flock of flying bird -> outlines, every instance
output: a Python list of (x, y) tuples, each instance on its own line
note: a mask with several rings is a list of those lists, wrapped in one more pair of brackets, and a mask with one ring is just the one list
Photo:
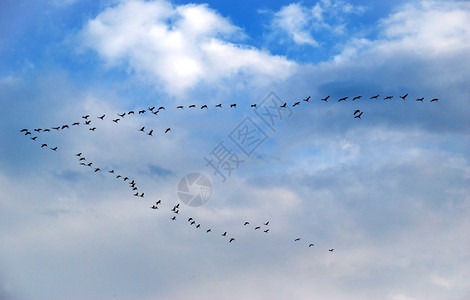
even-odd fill
[[(26, 128), (19, 130), (26, 136), (30, 135), (31, 140), (36, 141), (39, 134), (51, 132), (51, 130), (59, 131), (69, 129), (72, 127), (77, 127), (83, 124), (79, 121), (58, 126), (54, 126), (49, 128), (36, 128), (32, 130)], [(120, 174), (116, 174), (114, 169), (106, 171), (109, 175), (114, 175), (116, 179), (120, 179), (124, 182), (127, 182), (134, 196), (144, 198), (144, 192), (140, 192), (136, 184), (135, 180)], [(81, 152), (74, 155), (78, 157), (79, 165), (92, 168), (93, 173), (102, 172), (102, 168), (94, 166), (93, 162), (88, 162)], [(162, 106), (157, 108), (154, 106), (147, 109), (137, 110), (137, 115), (143, 115), (146, 113), (150, 113), (156, 116), (166, 108)], [(93, 132), (97, 129), (89, 115), (82, 116), (84, 126), (89, 126), (88, 130)], [(131, 110), (127, 112), (117, 114), (118, 118), (110, 118), (113, 122), (117, 124), (126, 116), (135, 115), (135, 111)], [(173, 215), (170, 219), (176, 221), (180, 211), (179, 202), (170, 210)], [(259, 230), (268, 233), (270, 229), (268, 227), (270, 221), (254, 227), (254, 230)], [(146, 130), (144, 126), (137, 130), (153, 137), (155, 129)], [(298, 106), (303, 102), (310, 102), (310, 95), (301, 101), (297, 101), (291, 104), (292, 108)], [(197, 222), (191, 216), (187, 222), (196, 228), (200, 228), (201, 224)], [(358, 109), (353, 112), (354, 118), (360, 119), (364, 113)], [(41, 143), (41, 148), (46, 147), (53, 151), (57, 151), (57, 146), (51, 147), (46, 143)], [(157, 210), (162, 203), (160, 198), (156, 203), (149, 208)], [(103, 115), (95, 117), (103, 122), (106, 116), (104, 113)], [(331, 99), (329, 95), (319, 100), (326, 102)], [(197, 109), (196, 104), (188, 105), (188, 109)], [(363, 96), (357, 96), (350, 98), (354, 101), (361, 99)], [(349, 97), (338, 98), (337, 102), (346, 101)], [(208, 105), (200, 105), (199, 110), (208, 109)], [(229, 244), (235, 241), (235, 237), (231, 236), (228, 240)], [(238, 104), (234, 103), (229, 105), (230, 108), (236, 109)], [(400, 98), (405, 101), (409, 94), (403, 94)], [(382, 100), (392, 100), (393, 96), (386, 96)], [(162, 131), (166, 134), (170, 132), (171, 128), (169, 127)], [(184, 106), (180, 105), (175, 107), (178, 110), (184, 110)], [(205, 233), (212, 233), (212, 228), (206, 228)], [(378, 99), (380, 95), (374, 95), (368, 99)], [(425, 97), (416, 98), (416, 101), (423, 102)], [(287, 101), (280, 106), (280, 108), (287, 108)], [(439, 98), (432, 98), (429, 102), (437, 102)], [(222, 104), (216, 104), (214, 108), (222, 108)], [(243, 225), (245, 227), (251, 224), (246, 220)], [(225, 230), (220, 236), (227, 237), (227, 233)], [(293, 242), (300, 242), (301, 238), (297, 237)], [(250, 107), (257, 108), (257, 104), (251, 104)], [(309, 243), (307, 247), (313, 247), (314, 243)], [(333, 253), (334, 248), (328, 250)], [(35, 132), (34, 137), (32, 132)]]

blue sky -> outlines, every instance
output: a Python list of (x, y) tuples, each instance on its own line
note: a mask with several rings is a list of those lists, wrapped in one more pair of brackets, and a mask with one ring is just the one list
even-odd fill
[[(4, 1), (0, 5), (0, 102), (2, 106), (0, 164), (0, 299), (383, 299), (468, 299), (470, 295), (470, 188), (470, 101), (470, 7), (467, 1), (355, 1), (327, 0), (294, 2), (276, 1), (159, 1), (124, 0)], [(177, 191), (179, 181), (190, 172), (204, 173), (213, 184), (210, 199), (202, 207), (190, 207), (179, 201)], [(239, 165), (224, 180), (205, 163), (221, 142), (230, 150), (231, 163), (240, 158)], [(267, 137), (248, 157), (232, 140), (244, 122), (256, 123), (258, 137)], [(279, 107), (285, 102), (288, 107), (270, 128), (259, 116), (266, 106)], [(136, 197), (118, 174), (133, 179), (143, 197)], [(173, 222), (171, 209), (179, 202), (181, 210)], [(166, 107), (155, 116), (148, 111), (151, 106)], [(78, 154), (94, 167), (80, 166)], [(163, 202), (158, 210), (149, 209), (160, 198)], [(192, 216), (202, 228), (186, 222)], [(51, 129), (51, 133), (35, 132), (36, 128)], [(33, 133), (26, 136), (19, 131), (24, 127)], [(363, 112), (361, 119), (353, 118), (356, 110)], [(90, 115), (91, 125), (85, 125), (84, 115)], [(136, 115), (117, 116), (132, 109)], [(70, 129), (55, 130), (50, 128), (65, 125)]]

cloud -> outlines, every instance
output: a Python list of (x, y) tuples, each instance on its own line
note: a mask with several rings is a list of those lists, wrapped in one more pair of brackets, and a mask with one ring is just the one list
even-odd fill
[(265, 51), (238, 42), (245, 36), (241, 29), (206, 5), (189, 4), (185, 5), (174, 5), (169, 2), (161, 0), (148, 2), (137, 0), (123, 1), (115, 7), (108, 8), (86, 24), (80, 35), (82, 45), (93, 50), (111, 66), (126, 66), (135, 72), (162, 86), (171, 94), (180, 94), (200, 83), (216, 84), (223, 79), (235, 79), (240, 77), (257, 82), (271, 82), (285, 79), (295, 70), (296, 64), (280, 56), (274, 56)]

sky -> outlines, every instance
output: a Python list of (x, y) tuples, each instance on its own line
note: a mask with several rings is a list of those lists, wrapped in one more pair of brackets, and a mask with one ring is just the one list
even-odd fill
[[(470, 298), (470, 5), (467, 1), (438, 0), (358, 1), (327, 0), (294, 2), (259, 0), (222, 1), (64, 0), (1, 0), (0, 5), (0, 141), (0, 299), (375, 299), (398, 300), (429, 299), (461, 300)], [(187, 203), (199, 194), (204, 201)]]

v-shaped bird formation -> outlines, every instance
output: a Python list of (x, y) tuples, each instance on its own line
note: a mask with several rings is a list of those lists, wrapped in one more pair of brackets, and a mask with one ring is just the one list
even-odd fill
[[(133, 116), (149, 114), (148, 115), (158, 116), (161, 112), (167, 109), (163, 106), (154, 106), (144, 109), (140, 109), (132, 110), (111, 116), (108, 114), (100, 114), (93, 117), (88, 114), (82, 116), (81, 120), (77, 120), (66, 124), (44, 128), (35, 128), (31, 130), (27, 128), (19, 130), (24, 136), (28, 136), (31, 140), (37, 142), (40, 135), (45, 135), (49, 134), (53, 131), (59, 132), (83, 125), (87, 126), (89, 132), (95, 132), (99, 127), (101, 122), (113, 122), (117, 126), (127, 118)], [(85, 157), (82, 152), (75, 154), (80, 166), (90, 168), (90, 172), (95, 173), (104, 173), (127, 185), (133, 197), (144, 198), (146, 193), (140, 191), (135, 180), (127, 176), (112, 169), (108, 169), (96, 165)], [(192, 217), (188, 217), (187, 223), (196, 229), (209, 234), (220, 232), (220, 236), (226, 238), (228, 243), (232, 243), (236, 241), (236, 237), (224, 230), (216, 230), (212, 228), (203, 227), (203, 225)], [(175, 106), (175, 109), (180, 111), (201, 110), (207, 110), (212, 109), (219, 110), (225, 107), (231, 110), (237, 110), (237, 103), (225, 104), (219, 103), (210, 108), (208, 104), (199, 105), (193, 104), (187, 106), (181, 105)], [(329, 95), (318, 100), (323, 102), (336, 101), (336, 102), (357, 101), (363, 100), (366, 98), (370, 101), (377, 101), (381, 96), (378, 94), (369, 97), (364, 97), (361, 95), (351, 97), (347, 96), (334, 99)], [(168, 134), (173, 131), (170, 127), (158, 128), (146, 128), (146, 125), (136, 129), (136, 131), (146, 135), (152, 137), (158, 134)], [(242, 228), (251, 228), (254, 232), (257, 231), (267, 234), (271, 233), (269, 226), (269, 221), (261, 224), (257, 224), (251, 227), (250, 221), (240, 222)], [(300, 107), (302, 103), (310, 103), (312, 97), (308, 96), (300, 101), (295, 101), (289, 104), (286, 102), (280, 105), (279, 108), (296, 107)], [(169, 210), (171, 214), (170, 220), (178, 222), (180, 218), (180, 204), (178, 203)], [(40, 147), (54, 151), (58, 151), (58, 146), (40, 142)], [(161, 208), (163, 201), (160, 199), (149, 208), (157, 212), (162, 210)], [(359, 119), (363, 116), (364, 112), (358, 109), (353, 112), (353, 118)], [(386, 95), (379, 99), (386, 101), (393, 101), (394, 95)], [(291, 240), (296, 244), (301, 243), (302, 237), (296, 237)], [(410, 94), (406, 93), (398, 97), (405, 101)], [(313, 243), (309, 242), (305, 245), (309, 248), (316, 246)], [(425, 97), (417, 98), (415, 101), (424, 102)], [(439, 98), (432, 98), (428, 102), (438, 102)], [(250, 108), (257, 109), (257, 104), (250, 104)], [(333, 252), (335, 248), (329, 248), (328, 251)]]

